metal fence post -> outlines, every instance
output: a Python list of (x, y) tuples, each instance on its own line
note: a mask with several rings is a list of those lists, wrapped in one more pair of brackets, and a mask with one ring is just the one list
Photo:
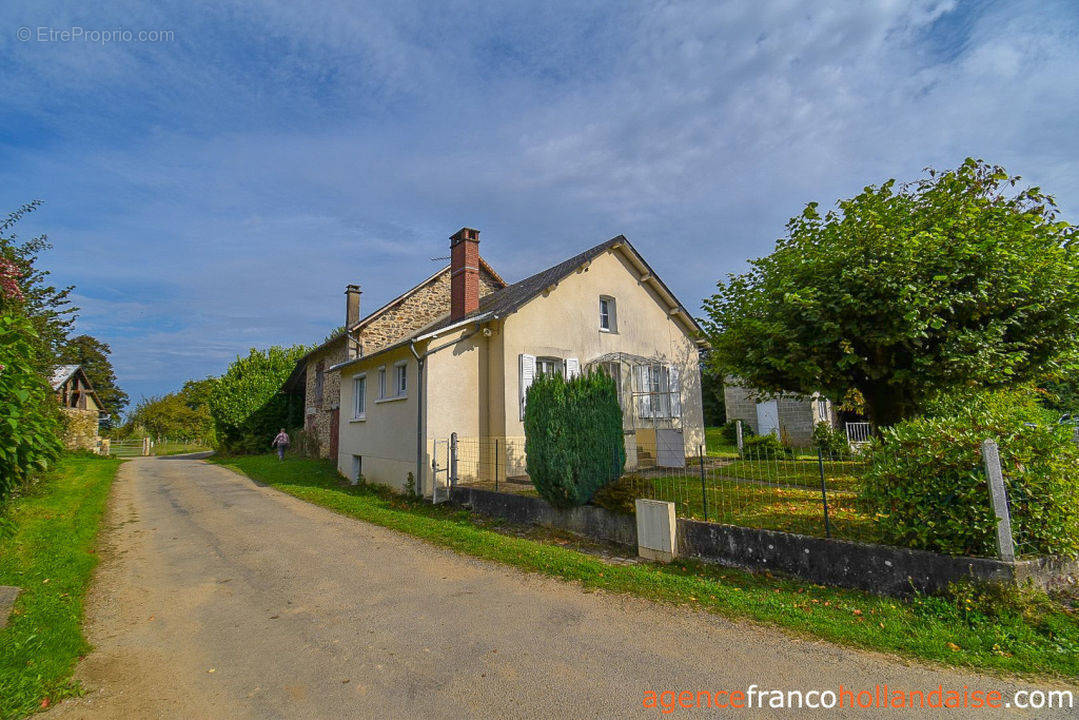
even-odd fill
[(987, 478), (993, 509), (997, 518), (996, 535), (996, 542), (999, 559), (1012, 563), (1015, 559), (1014, 539), (1012, 533), (1009, 512), (1001, 467), (998, 446), (994, 440), (985, 440), (982, 444), (982, 456)]
[(704, 515), (704, 520), (708, 522), (708, 508), (706, 490), (706, 485), (704, 463), (703, 446), (699, 446), (699, 462), (701, 482), (703, 511)]
[(741, 420), (736, 420), (736, 441), (737, 449), (740, 456), (743, 451), (743, 424)]
[(498, 491), (499, 469), (499, 444), (498, 439), (494, 439), (494, 489), (496, 493)]
[(830, 529), (829, 510), (827, 494), (825, 472), (824, 467), (822, 450), (819, 446), (817, 450), (822, 497), (823, 508), (825, 529), (827, 538), (831, 538)]
[(456, 431), (450, 435), (450, 454), (449, 477), (449, 487), (456, 487), (458, 478), (458, 437)]

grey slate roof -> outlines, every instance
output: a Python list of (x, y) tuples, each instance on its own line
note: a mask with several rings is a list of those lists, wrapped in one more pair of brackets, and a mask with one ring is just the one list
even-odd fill
[(79, 370), (80, 366), (76, 364), (70, 365), (61, 365), (56, 367), (50, 380), (52, 389), (57, 390), (73, 375)]
[(430, 326), (422, 330), (420, 334), (435, 332), (454, 323), (487, 314), (504, 317), (569, 275), (585, 263), (601, 255), (615, 245), (629, 243), (624, 236), (619, 235), (547, 269), (481, 298), (478, 309), (453, 322), (448, 315)]
[(651, 279), (658, 283), (679, 306), (690, 324), (697, 332), (701, 332), (701, 328), (693, 317), (675, 297), (642, 257), (622, 234), (595, 246), (551, 267), (481, 298), (478, 309), (455, 320), (448, 314), (406, 337), (371, 354), (333, 366), (338, 368), (371, 358), (389, 351), (397, 349), (422, 336), (429, 336), (451, 326), (466, 323), (471, 319), (495, 317), (503, 318), (512, 313), (529, 301), (574, 272), (577, 268), (617, 246), (627, 247), (646, 269)]

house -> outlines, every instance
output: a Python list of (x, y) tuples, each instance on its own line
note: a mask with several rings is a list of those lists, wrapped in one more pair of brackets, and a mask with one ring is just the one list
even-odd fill
[(829, 400), (817, 394), (808, 398), (794, 395), (771, 397), (751, 388), (740, 385), (735, 378), (726, 378), (724, 385), (724, 395), (726, 418), (729, 423), (740, 420), (757, 435), (773, 433), (793, 446), (804, 447), (812, 444), (814, 427), (821, 421), (835, 427), (838, 421), (835, 409)]
[(454, 434), (473, 455), (460, 458), (460, 474), (503, 480), (525, 474), (523, 417), (526, 390), (537, 374), (551, 372), (570, 376), (593, 368), (609, 373), (618, 384), (628, 467), (651, 465), (684, 466), (687, 456), (696, 456), (704, 442), (699, 363), (700, 327), (624, 236), (615, 237), (521, 281), (484, 294), (478, 231), (465, 227), (451, 237), (450, 299), (448, 312), (403, 337), (331, 368), (340, 374), (340, 402), (344, 412), (337, 455), (338, 469), (345, 475), (404, 489), (412, 480), (416, 489), (428, 495), (435, 486), (437, 467), (446, 467), (445, 441)]
[(55, 369), (50, 381), (65, 419), (64, 441), (66, 447), (71, 450), (96, 450), (98, 446), (100, 417), (106, 412), (104, 407), (81, 366), (77, 365), (62, 365)]
[[(361, 290), (359, 285), (349, 284), (345, 291), (345, 321), (342, 330), (302, 357), (283, 386), (283, 391), (303, 398), (299, 406), (304, 408), (302, 450), (312, 456), (328, 459), (337, 457), (340, 419), (340, 374), (336, 367), (345, 361), (377, 352), (446, 315), (450, 309), (450, 267), (446, 266), (421, 282), (364, 317), (360, 316)], [(505, 286), (505, 282), (489, 265), (481, 261), (479, 272), (479, 295), (483, 297)]]

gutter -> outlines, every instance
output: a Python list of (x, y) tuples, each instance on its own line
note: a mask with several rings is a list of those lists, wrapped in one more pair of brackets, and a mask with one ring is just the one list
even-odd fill
[[(420, 493), (423, 494), (422, 481), (424, 466), (424, 454), (426, 443), (424, 408), (424, 391), (425, 383), (424, 374), (425, 360), (431, 355), (469, 339), (480, 331), (479, 324), (492, 313), (487, 313), (480, 316), (462, 321), (428, 334), (414, 338), (408, 340), (409, 349), (417, 362), (417, 427), (416, 468), (415, 477), (420, 486)], [(472, 323), (477, 323), (476, 328), (459, 338), (419, 353), (416, 348), (416, 342), (456, 328), (465, 326)]]

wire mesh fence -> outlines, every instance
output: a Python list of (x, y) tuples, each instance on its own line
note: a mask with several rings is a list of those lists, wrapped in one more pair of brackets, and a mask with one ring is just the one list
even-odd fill
[[(693, 449), (666, 447), (636, 438), (627, 444), (625, 469), (620, 475), (607, 479), (607, 487), (597, 500), (629, 511), (636, 497), (674, 502), (679, 517), (764, 529), (871, 542), (877, 540), (871, 516), (858, 509), (856, 500), (866, 463), (856, 451), (831, 454), (816, 450), (797, 450), (770, 445), (745, 445), (742, 450), (708, 453), (702, 445)], [(436, 465), (445, 469), (444, 483), (533, 496), (538, 494), (528, 476), (524, 437), (512, 438), (461, 438), (446, 441), (444, 453), (435, 452)], [(612, 457), (620, 448), (611, 448)]]

